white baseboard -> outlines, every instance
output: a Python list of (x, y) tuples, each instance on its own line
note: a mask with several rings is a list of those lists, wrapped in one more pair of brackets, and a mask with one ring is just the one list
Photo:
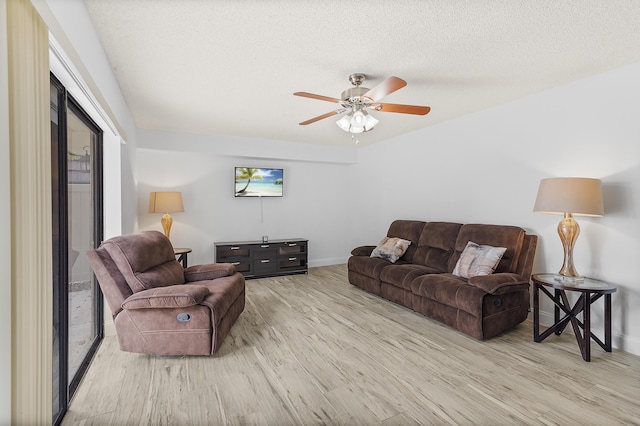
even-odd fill
[(347, 263), (348, 257), (339, 257), (335, 258), (317, 259), (310, 261), (308, 267), (330, 266), (330, 265), (345, 264)]

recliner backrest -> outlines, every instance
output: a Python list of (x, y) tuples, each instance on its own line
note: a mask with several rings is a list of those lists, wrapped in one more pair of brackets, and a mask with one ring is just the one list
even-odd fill
[(387, 237), (396, 237), (411, 241), (411, 244), (401, 259), (411, 262), (413, 261), (413, 256), (417, 248), (417, 245), (422, 231), (426, 223), (422, 221), (402, 220), (394, 220), (391, 224), (387, 233)]
[(449, 261), (454, 251), (457, 238), (462, 224), (458, 223), (442, 222), (428, 222), (423, 229), (418, 242), (416, 251), (413, 256), (413, 263), (418, 264), (432, 268), (441, 272), (447, 272)]
[(176, 260), (173, 248), (168, 238), (158, 231), (147, 231), (139, 234), (115, 237), (103, 242), (101, 246), (109, 255), (126, 281), (133, 293), (147, 289), (184, 283), (184, 269)]
[(525, 232), (522, 228), (514, 226), (502, 225), (472, 224), (465, 224), (460, 229), (455, 245), (455, 250), (449, 262), (448, 268), (448, 272), (452, 272), (462, 252), (469, 241), (482, 245), (487, 245), (495, 247), (505, 247), (506, 250), (494, 272), (506, 272), (517, 273), (518, 263), (524, 240)]

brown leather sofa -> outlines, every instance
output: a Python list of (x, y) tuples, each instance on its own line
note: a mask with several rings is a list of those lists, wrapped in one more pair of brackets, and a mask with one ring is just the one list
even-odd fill
[(139, 234), (115, 237), (103, 242), (100, 247), (87, 253), (89, 260), (113, 315), (115, 327), (121, 350), (130, 352), (165, 355), (208, 355), (217, 352), (245, 305), (245, 283), (243, 275), (237, 272), (232, 264), (195, 265), (185, 269), (176, 260), (173, 248), (168, 238), (158, 231), (150, 231)]
[[(528, 234), (522, 229), (514, 226), (397, 220), (389, 226), (387, 237), (396, 237), (412, 241), (404, 254), (394, 264), (385, 259), (369, 256), (376, 246), (365, 246), (354, 248), (348, 261), (348, 277), (351, 284), (441, 322), (479, 340), (487, 339), (511, 329), (527, 318), (529, 306), (529, 283), (537, 242), (537, 236)], [(460, 256), (469, 241), (484, 245), (507, 248), (493, 274), (464, 278), (451, 274)]]

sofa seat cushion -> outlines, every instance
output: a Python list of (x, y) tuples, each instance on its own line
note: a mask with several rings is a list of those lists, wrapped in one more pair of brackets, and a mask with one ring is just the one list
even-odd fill
[[(383, 268), (392, 264), (388, 261), (377, 257), (361, 256), (351, 256), (348, 260), (348, 267), (349, 271), (379, 280), (380, 274)], [(402, 264), (407, 262), (398, 261), (400, 262), (397, 264)]]
[(411, 283), (416, 277), (427, 274), (440, 273), (437, 269), (421, 265), (411, 264), (393, 264), (395, 265), (390, 265), (383, 268), (380, 274), (380, 281), (407, 290), (411, 291)]
[(528, 280), (518, 274), (508, 273), (500, 273), (486, 276), (477, 276), (469, 279), (469, 284), (479, 288), (488, 293), (496, 295), (504, 294), (516, 291), (529, 289), (529, 284)]
[(479, 288), (468, 284), (466, 279), (447, 273), (437, 274), (424, 275), (416, 278), (412, 281), (411, 290), (414, 295), (427, 298), (447, 306), (462, 310), (476, 317), (482, 317), (482, 303), (486, 292)]

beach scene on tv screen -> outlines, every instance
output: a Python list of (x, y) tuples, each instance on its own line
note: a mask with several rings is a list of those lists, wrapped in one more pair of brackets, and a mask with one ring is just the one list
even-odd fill
[(235, 197), (277, 197), (283, 195), (283, 169), (263, 168), (247, 168), (235, 167)]

